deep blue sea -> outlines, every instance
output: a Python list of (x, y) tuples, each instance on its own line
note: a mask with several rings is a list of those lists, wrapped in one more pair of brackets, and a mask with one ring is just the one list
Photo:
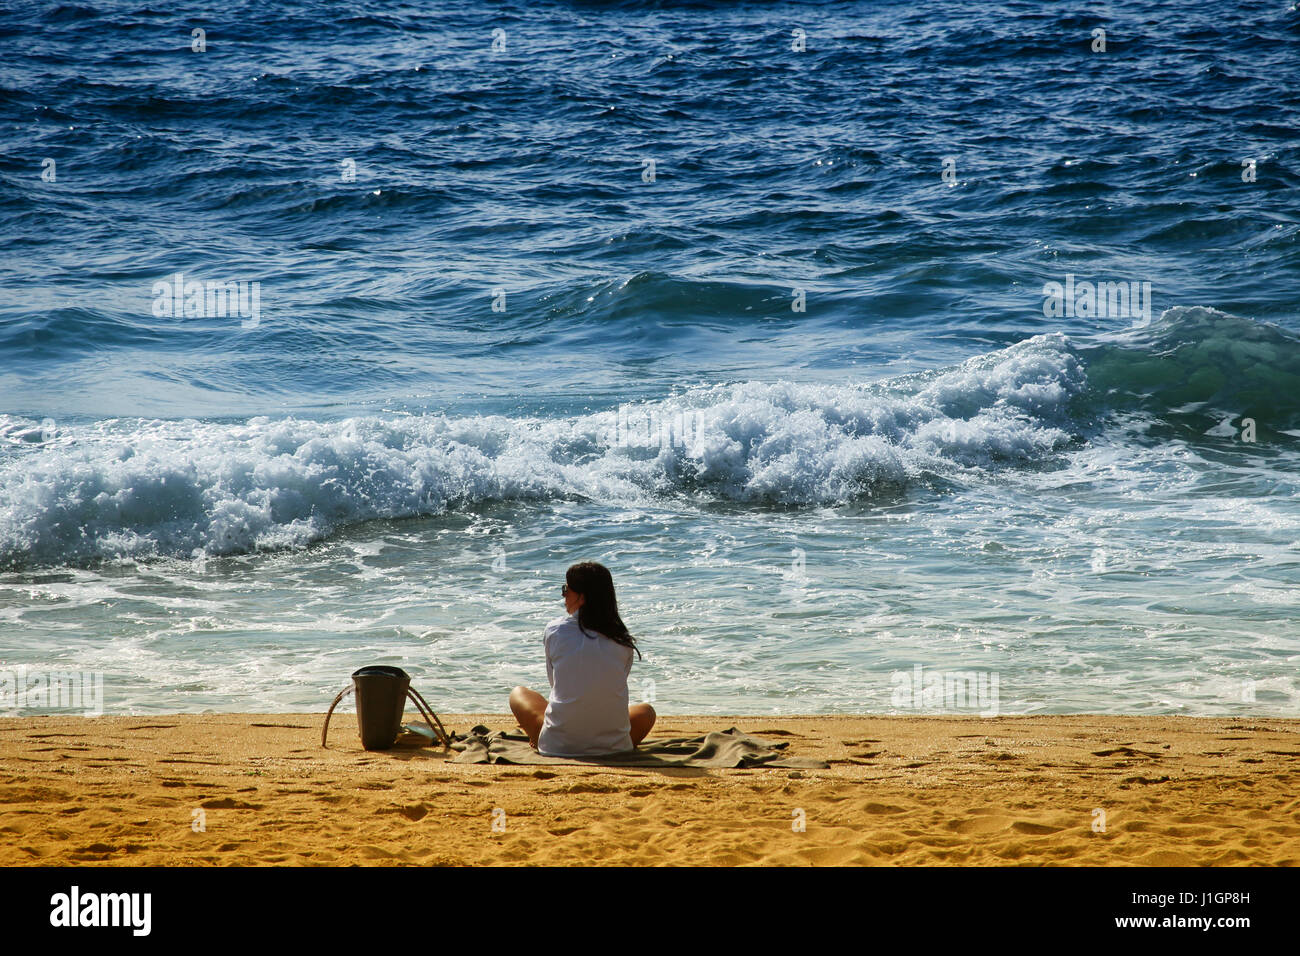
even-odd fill
[[(633, 667), (633, 692), (667, 713), (963, 713), (964, 702), (910, 694), (927, 673), (995, 679), (997, 712), (1300, 715), (1300, 65), (1300, 13), (1293, 2), (924, 3), (377, 2), (0, 2), (0, 669), (102, 671), (106, 712), (321, 711), (356, 666), (398, 664), (438, 710), (501, 712), (513, 684), (546, 689), (541, 628), (560, 613), (564, 568), (581, 559), (607, 563), (644, 658)], [(0, 713), (49, 712), (29, 698)]]

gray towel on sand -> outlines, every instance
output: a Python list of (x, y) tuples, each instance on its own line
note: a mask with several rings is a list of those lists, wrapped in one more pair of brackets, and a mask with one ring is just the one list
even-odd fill
[(525, 764), (529, 765), (566, 764), (643, 767), (766, 768), (828, 769), (829, 765), (823, 760), (785, 756), (783, 752), (788, 743), (763, 740), (746, 734), (733, 727), (701, 736), (645, 740), (633, 751), (593, 757), (555, 757), (542, 755), (532, 748), (524, 734), (500, 731), (494, 732), (482, 725), (474, 727), (468, 734), (452, 733), (452, 748), (459, 752), (452, 762), (478, 764)]

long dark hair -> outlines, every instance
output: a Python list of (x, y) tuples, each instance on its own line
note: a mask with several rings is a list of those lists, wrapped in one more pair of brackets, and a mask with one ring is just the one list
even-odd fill
[(587, 633), (588, 629), (598, 632), (616, 643), (634, 649), (640, 659), (640, 651), (619, 614), (611, 572), (604, 566), (595, 562), (580, 562), (569, 567), (566, 573), (566, 582), (568, 589), (584, 596), (584, 601), (578, 610), (578, 625), (586, 636), (593, 638), (597, 635)]

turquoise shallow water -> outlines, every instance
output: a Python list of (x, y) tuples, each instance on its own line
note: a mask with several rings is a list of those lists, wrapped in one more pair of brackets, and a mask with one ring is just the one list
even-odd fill
[[(1192, 7), (1145, 3), (1062, 12), (1014, 2), (933, 12), (903, 4), (350, 5), (347, 16), (303, 0), (171, 14), (125, 3), (3, 8), (0, 38), (0, 669), (102, 671), (109, 712), (321, 710), (355, 667), (399, 663), (442, 710), (500, 711), (513, 684), (544, 685), (541, 627), (559, 612), (564, 567), (583, 558), (608, 563), (646, 659), (634, 668), (634, 691), (668, 712), (1054, 712), (1297, 715), (1300, 394), (1294, 61), (1300, 15), (1285, 3)], [(186, 306), (185, 281), (259, 285), (257, 315)], [(1130, 307), (1086, 297), (1087, 283), (1124, 283)], [(972, 705), (933, 680), (998, 690)], [(49, 710), (30, 695), (11, 712)], [(209, 48), (189, 49), (200, 22)]]

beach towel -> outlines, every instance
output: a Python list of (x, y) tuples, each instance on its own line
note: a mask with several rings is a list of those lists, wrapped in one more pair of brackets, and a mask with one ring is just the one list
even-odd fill
[[(812, 758), (787, 756), (784, 752), (789, 743), (765, 740), (748, 735), (734, 727), (700, 736), (644, 740), (635, 751), (590, 757), (559, 757), (542, 755), (532, 748), (525, 734), (502, 731), (493, 732), (480, 724), (466, 733), (452, 733), (452, 749), (458, 751), (452, 762), (478, 764), (524, 764), (529, 765), (568, 764), (627, 767), (764, 768), (829, 769), (825, 761)], [(418, 725), (407, 725), (412, 731), (423, 733)]]

